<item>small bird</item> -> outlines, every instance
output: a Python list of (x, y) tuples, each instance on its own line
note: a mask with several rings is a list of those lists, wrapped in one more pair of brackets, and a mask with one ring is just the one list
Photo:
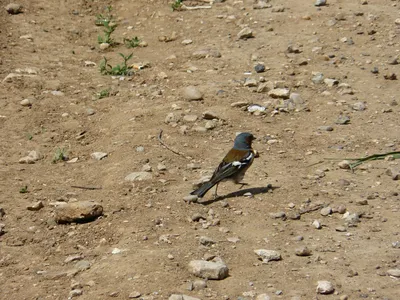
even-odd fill
[(217, 196), (217, 190), (219, 182), (230, 180), (237, 184), (243, 184), (241, 182), (247, 170), (252, 164), (255, 157), (255, 152), (252, 148), (252, 141), (256, 138), (250, 133), (245, 132), (241, 133), (235, 138), (233, 147), (226, 155), (214, 172), (210, 180), (201, 185), (200, 187), (191, 193), (191, 195), (196, 195), (201, 198), (216, 184), (216, 189), (214, 195), (215, 199)]

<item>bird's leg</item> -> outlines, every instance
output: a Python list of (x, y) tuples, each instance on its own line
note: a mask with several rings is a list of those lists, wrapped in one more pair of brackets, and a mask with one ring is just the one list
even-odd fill
[(218, 183), (217, 182), (214, 194), (214, 200), (218, 197), (217, 192), (218, 187)]
[(241, 187), (238, 189), (241, 189), (245, 186), (250, 185), (247, 183), (240, 182), (239, 184), (241, 184)]

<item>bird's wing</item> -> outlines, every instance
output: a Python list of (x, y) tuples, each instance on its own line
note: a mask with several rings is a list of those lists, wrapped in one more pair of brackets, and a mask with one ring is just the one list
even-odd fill
[(210, 181), (214, 183), (217, 183), (236, 174), (241, 170), (245, 168), (251, 163), (255, 156), (253, 151), (249, 150), (243, 157), (243, 153), (240, 153), (240, 157), (237, 157), (237, 160), (231, 158), (231, 162), (227, 162), (227, 160), (228, 154), (214, 172), (214, 173)]

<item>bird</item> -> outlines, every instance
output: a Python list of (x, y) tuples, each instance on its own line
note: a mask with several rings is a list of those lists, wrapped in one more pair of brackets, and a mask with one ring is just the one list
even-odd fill
[(252, 141), (256, 139), (250, 132), (242, 132), (236, 136), (233, 147), (228, 152), (215, 170), (210, 180), (204, 183), (197, 189), (190, 194), (192, 195), (196, 195), (201, 198), (214, 186), (216, 185), (216, 189), (214, 195), (214, 199), (217, 198), (217, 190), (219, 182), (230, 180), (237, 184), (246, 185), (240, 181), (242, 181), (247, 170), (251, 166), (256, 155), (256, 152), (252, 148)]

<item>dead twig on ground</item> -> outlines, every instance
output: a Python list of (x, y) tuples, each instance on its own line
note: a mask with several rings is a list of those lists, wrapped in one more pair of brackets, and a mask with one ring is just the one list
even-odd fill
[(99, 190), (103, 188), (101, 187), (95, 187), (79, 186), (74, 185), (70, 187), (73, 188), (84, 189), (89, 190)]
[(162, 139), (163, 130), (161, 129), (159, 134), (158, 136), (158, 140), (165, 148), (169, 150), (175, 154), (183, 157), (189, 160), (193, 159), (189, 156), (187, 156), (183, 153), (173, 149), (166, 144)]

